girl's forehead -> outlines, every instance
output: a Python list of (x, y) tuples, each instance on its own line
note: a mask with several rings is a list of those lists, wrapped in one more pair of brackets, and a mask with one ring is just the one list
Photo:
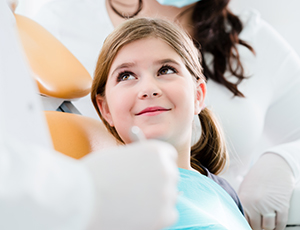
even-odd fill
[(153, 37), (145, 38), (130, 42), (119, 49), (112, 63), (111, 69), (117, 62), (136, 62), (144, 60), (159, 59), (163, 59), (170, 58), (175, 59), (179, 62), (183, 62), (181, 56), (176, 52), (174, 48), (170, 46), (167, 42), (159, 38)]
[[(136, 50), (139, 51), (150, 49), (151, 50), (154, 48), (163, 48), (163, 50), (171, 50), (175, 52), (171, 46), (164, 40), (160, 38), (154, 37), (150, 36), (152, 37), (148, 37), (144, 38), (129, 42), (122, 47), (118, 52), (119, 54), (123, 50), (132, 51), (136, 46)], [(157, 49), (156, 50), (157, 52)]]

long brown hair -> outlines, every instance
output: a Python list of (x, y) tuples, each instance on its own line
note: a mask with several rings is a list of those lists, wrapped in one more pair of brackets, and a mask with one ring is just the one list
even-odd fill
[[(94, 75), (91, 94), (92, 101), (99, 115), (109, 132), (111, 132), (120, 143), (123, 143), (115, 128), (110, 126), (108, 122), (103, 117), (97, 105), (97, 94), (105, 99), (105, 89), (108, 76), (112, 63), (120, 49), (127, 44), (142, 39), (153, 37), (158, 38), (170, 45), (174, 50), (182, 59), (187, 69), (196, 80), (201, 79), (206, 80), (202, 73), (202, 68), (200, 62), (200, 57), (198, 49), (194, 45), (192, 39), (182, 30), (177, 26), (169, 22), (160, 19), (140, 18), (135, 19), (129, 19), (116, 28), (106, 39), (101, 50)], [(198, 115), (202, 125), (202, 134), (200, 139), (196, 145), (192, 147), (191, 154), (191, 161), (194, 168), (202, 173), (204, 173), (201, 167), (196, 165), (202, 165), (213, 173), (218, 173), (223, 169), (227, 158), (227, 153), (224, 140), (219, 127), (209, 110), (206, 108)]]
[[(236, 96), (244, 97), (243, 93), (238, 89), (238, 85), (249, 76), (245, 76), (244, 70), (237, 47), (239, 45), (245, 46), (247, 48), (254, 54), (255, 54), (254, 50), (247, 42), (242, 40), (238, 37), (243, 28), (242, 23), (239, 18), (230, 11), (228, 7), (229, 0), (201, 0), (195, 4), (193, 11), (192, 19), (194, 28), (193, 31), (193, 38), (197, 47), (201, 50), (202, 54), (207, 53), (211, 54), (213, 57), (213, 63), (211, 69), (208, 62), (203, 58), (202, 64), (204, 71), (204, 75), (209, 79), (211, 79), (223, 85), (231, 91)], [(237, 82), (233, 83), (227, 80), (224, 75), (226, 70), (229, 70), (231, 74), (237, 78)]]

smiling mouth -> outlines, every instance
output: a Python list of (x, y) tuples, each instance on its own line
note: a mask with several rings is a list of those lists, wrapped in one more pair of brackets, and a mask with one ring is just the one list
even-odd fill
[(163, 112), (169, 111), (172, 109), (168, 109), (161, 107), (151, 107), (147, 108), (136, 114), (136, 116), (143, 115), (155, 115), (159, 114)]

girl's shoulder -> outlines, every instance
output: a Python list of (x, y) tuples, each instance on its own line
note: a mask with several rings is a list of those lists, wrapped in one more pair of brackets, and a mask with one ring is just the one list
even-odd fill
[(242, 205), (237, 194), (230, 184), (223, 178), (220, 177), (211, 173), (208, 169), (201, 165), (200, 165), (206, 172), (206, 176), (201, 174), (198, 172), (190, 170), (180, 169), (179, 170), (181, 178), (187, 179), (193, 183), (198, 183), (196, 182), (202, 179), (203, 180), (210, 179), (220, 186), (223, 190), (228, 193), (236, 204), (243, 215), (244, 215), (244, 213)]
[(244, 211), (240, 200), (236, 192), (232, 187), (225, 179), (211, 173), (205, 168), (204, 168), (207, 172), (207, 177), (211, 179), (221, 186), (232, 198), (236, 204), (243, 215), (244, 215)]

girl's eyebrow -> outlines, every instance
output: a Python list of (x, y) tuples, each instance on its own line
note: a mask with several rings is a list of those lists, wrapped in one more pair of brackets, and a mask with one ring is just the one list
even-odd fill
[(176, 65), (180, 65), (178, 62), (173, 59), (161, 59), (163, 60), (159, 60), (154, 63), (157, 64), (162, 64), (171, 63)]
[(117, 66), (113, 71), (111, 75), (114, 75), (115, 72), (121, 69), (126, 68), (132, 67), (136, 64), (133, 62), (129, 62), (127, 63), (123, 63)]

